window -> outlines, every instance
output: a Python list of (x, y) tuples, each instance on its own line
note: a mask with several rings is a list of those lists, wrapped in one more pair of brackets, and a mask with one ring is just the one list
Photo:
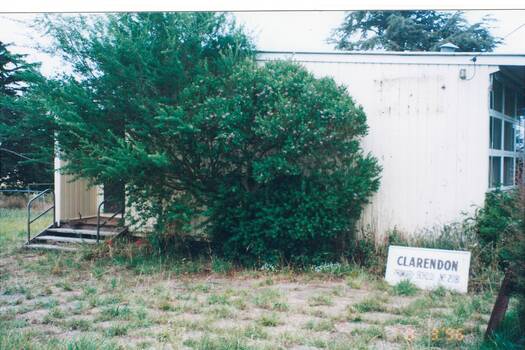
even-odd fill
[(505, 87), (505, 99), (504, 114), (511, 117), (515, 117), (516, 115), (516, 91), (508, 87)]
[(514, 123), (506, 121), (504, 123), (505, 127), (504, 128), (504, 150), (513, 152), (514, 150), (515, 139), (514, 134)]
[(525, 111), (525, 103), (524, 88), (517, 88), (515, 84), (511, 83), (500, 73), (491, 76), (492, 82), (492, 88), (490, 94), (489, 144), (489, 188), (502, 187), (510, 187), (524, 181), (523, 172), (524, 130), (523, 124)]
[(501, 149), (502, 139), (502, 120), (498, 118), (492, 117), (490, 117), (491, 124), (490, 127), (490, 147), (493, 149), (499, 150)]
[(489, 157), (490, 162), (489, 179), (489, 183), (491, 188), (498, 187), (501, 183), (501, 157)]
[(503, 112), (502, 108), (503, 104), (503, 89), (502, 85), (500, 81), (496, 79), (493, 79), (492, 87), (493, 103), (492, 109), (493, 109), (499, 112)]
[(504, 157), (504, 161), (503, 174), (504, 174), (503, 181), (503, 186), (513, 186), (514, 184), (514, 157)]

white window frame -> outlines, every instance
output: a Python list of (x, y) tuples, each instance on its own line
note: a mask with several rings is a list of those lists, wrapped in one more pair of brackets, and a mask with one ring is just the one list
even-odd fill
[[(518, 126), (519, 126), (518, 103), (519, 99), (518, 97), (519, 91), (513, 84), (510, 84), (503, 79), (498, 79), (502, 86), (502, 94), (501, 98), (502, 108), (502, 112), (492, 109), (495, 104), (495, 97), (492, 89), (494, 78), (494, 74), (490, 75), (491, 83), (491, 87), (489, 99), (489, 102), (493, 102), (491, 107), (489, 103), (489, 122), (493, 118), (501, 120), (502, 124), (501, 129), (501, 149), (493, 149), (489, 139), (489, 167), (488, 186), (491, 191), (497, 188), (504, 190), (515, 188), (518, 184), (516, 182), (516, 166), (517, 158), (523, 158), (523, 154), (516, 149), (516, 134), (519, 130)], [(492, 166), (491, 157), (500, 157), (500, 187), (493, 187), (490, 181), (490, 174)], [(514, 135), (512, 141), (514, 151), (505, 151), (505, 122), (513, 123)], [(514, 110), (516, 115), (512, 117), (505, 114), (506, 105), (505, 101), (507, 88), (508, 89), (512, 90), (515, 95), (514, 102)], [(513, 184), (504, 186), (504, 178), (505, 172), (504, 161), (505, 157), (510, 157), (512, 160)], [(490, 123), (490, 128), (492, 128), (492, 123)]]

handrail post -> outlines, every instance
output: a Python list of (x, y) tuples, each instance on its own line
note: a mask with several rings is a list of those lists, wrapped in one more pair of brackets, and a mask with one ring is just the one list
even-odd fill
[[(41, 217), (45, 212), (36, 217), (34, 220), (31, 220), (30, 213), (31, 215), (31, 206), (34, 201), (50, 191), (49, 187), (48, 189), (42, 191), (38, 193), (32, 198), (28, 201), (27, 208), (27, 238), (28, 238), (27, 242), (28, 244), (31, 238), (30, 227), (31, 223)], [(55, 202), (54, 191), (52, 191), (53, 195), (53, 210), (55, 213)], [(52, 208), (48, 208), (46, 212), (50, 210)], [(54, 223), (54, 219), (53, 217), (53, 221)]]
[(30, 200), (27, 205), (27, 241), (29, 244), (30, 238), (30, 210), (31, 200)]
[(103, 201), (98, 205), (97, 212), (97, 243), (99, 243), (100, 237), (100, 213), (102, 205), (106, 202), (104, 201)]
[(52, 193), (53, 197), (53, 227), (55, 227), (57, 221), (56, 218), (56, 199), (55, 192), (53, 189)]

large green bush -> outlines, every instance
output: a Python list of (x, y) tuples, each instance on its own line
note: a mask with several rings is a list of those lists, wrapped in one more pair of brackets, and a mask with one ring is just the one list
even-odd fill
[(495, 250), (502, 270), (511, 272), (513, 288), (513, 296), (517, 297), (519, 301), (516, 312), (517, 317), (520, 324), (521, 334), (515, 335), (522, 344), (525, 340), (525, 190), (522, 185), (521, 188), (504, 191), (498, 190), (487, 193), (484, 205), (477, 213), (475, 219), (477, 231), (483, 249), (488, 252), (490, 247)]
[(360, 141), (367, 131), (365, 113), (353, 101), (344, 88), (328, 78), (317, 79), (304, 68), (291, 62), (256, 63), (247, 37), (221, 14), (123, 14), (96, 21), (68, 20), (61, 26), (53, 21), (50, 26), (64, 59), (72, 59), (77, 76), (53, 82), (48, 102), (57, 121), (63, 158), (69, 161), (67, 171), (91, 178), (95, 184), (118, 180), (126, 183), (128, 203), (138, 209), (140, 219), (156, 218), (158, 231), (179, 234), (201, 228), (210, 236), (219, 253), (244, 262), (285, 260), (298, 262), (333, 259), (346, 248), (364, 204), (379, 185), (379, 168), (375, 159), (361, 150)]
[(298, 65), (288, 62), (274, 62), (261, 66), (246, 64), (238, 68), (232, 78), (235, 88), (232, 96), (240, 102), (231, 125), (227, 126), (231, 133), (230, 160), (237, 168), (223, 177), (206, 204), (209, 209), (210, 231), (215, 241), (227, 256), (240, 259), (272, 261), (279, 259), (297, 262), (334, 259), (351, 239), (355, 223), (371, 193), (377, 189), (379, 169), (374, 158), (363, 154), (359, 146), (360, 137), (366, 134), (366, 120), (363, 111), (355, 105), (342, 86), (338, 86), (330, 79), (317, 79)]
[(511, 190), (503, 191), (499, 189), (486, 193), (484, 205), (478, 210), (475, 216), (476, 227), (480, 241), (484, 244), (501, 244), (508, 232), (515, 229), (515, 226), (519, 224), (520, 219), (519, 210), (519, 194), (517, 190)]

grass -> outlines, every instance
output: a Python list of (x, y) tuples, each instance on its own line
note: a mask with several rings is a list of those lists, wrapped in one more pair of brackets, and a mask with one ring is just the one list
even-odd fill
[[(379, 342), (405, 348), (407, 344), (403, 337), (392, 336), (388, 330), (393, 327), (412, 327), (417, 330), (413, 348), (441, 347), (475, 349), (481, 346), (482, 333), (495, 298), (493, 292), (459, 295), (440, 288), (432, 291), (417, 290), (412, 284), (403, 282), (390, 288), (381, 278), (362, 268), (346, 264), (321, 264), (301, 271), (269, 265), (262, 269), (242, 269), (216, 257), (185, 259), (176, 256), (162, 257), (144, 254), (132, 245), (115, 246), (111, 253), (100, 247), (75, 253), (31, 252), (18, 249), (24, 242), (25, 212), (2, 210), (0, 216), (0, 349), (110, 349), (133, 348), (250, 349), (271, 349), (301, 347), (314, 347), (333, 350), (344, 349), (363, 349), (379, 347)], [(444, 327), (463, 327), (466, 338), (461, 344), (429, 341), (433, 325)], [(499, 344), (512, 343), (513, 332), (500, 332), (494, 336)]]
[[(7, 253), (17, 244), (26, 240), (27, 240), (27, 211), (23, 209), (12, 209), (0, 208), (0, 255)], [(32, 224), (31, 225), (32, 236), (38, 233), (50, 224), (52, 223), (52, 211), (50, 211)], [(36, 217), (40, 211), (31, 212)]]
[(392, 289), (393, 294), (403, 296), (411, 296), (415, 295), (418, 291), (418, 288), (408, 280), (403, 280), (396, 284)]
[(367, 298), (362, 301), (358, 303), (353, 305), (354, 306), (355, 310), (361, 313), (386, 311), (385, 299), (381, 297), (370, 297), (372, 298)]

